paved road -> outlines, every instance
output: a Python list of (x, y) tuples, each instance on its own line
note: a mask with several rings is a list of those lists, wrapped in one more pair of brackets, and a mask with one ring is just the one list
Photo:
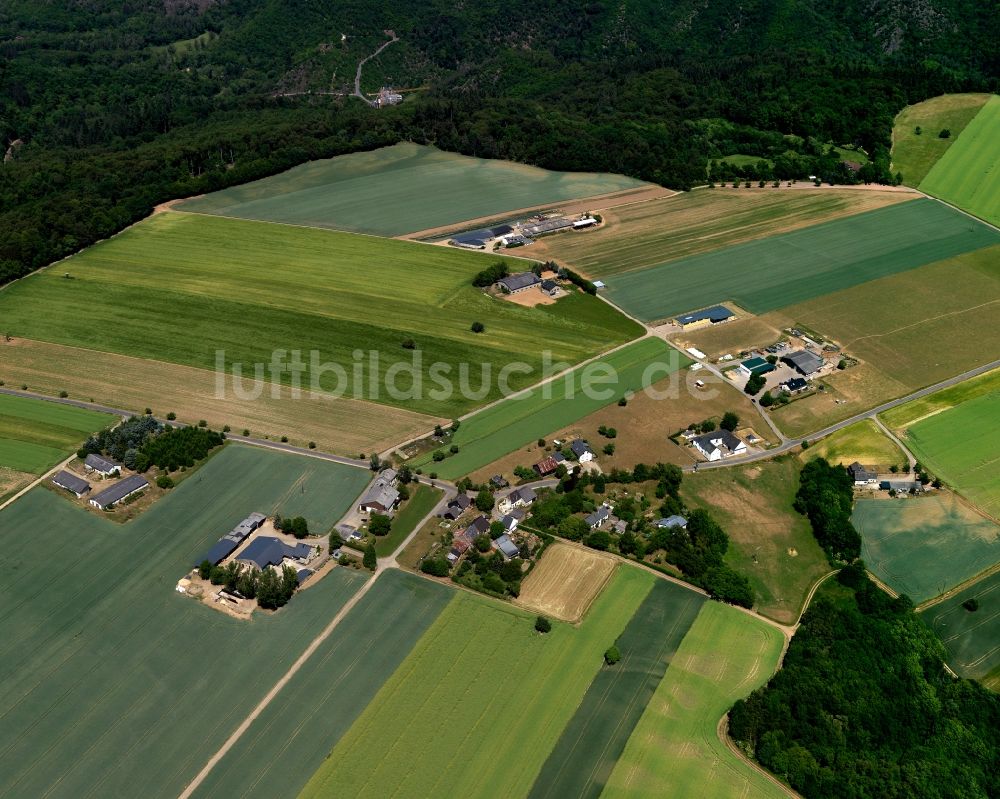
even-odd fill
[(358, 64), (356, 72), (355, 85), (353, 95), (359, 98), (370, 106), (375, 107), (375, 103), (367, 98), (361, 89), (361, 81), (363, 66), (370, 60), (376, 57), (384, 50), (393, 43), (399, 40), (394, 34), (391, 39), (380, 46), (375, 52), (361, 60)]

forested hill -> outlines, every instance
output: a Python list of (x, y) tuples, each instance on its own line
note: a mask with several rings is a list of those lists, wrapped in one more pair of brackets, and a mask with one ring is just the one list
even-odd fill
[[(707, 160), (738, 152), (765, 157), (818, 158), (830, 143), (862, 146), (884, 173), (892, 117), (903, 105), (947, 91), (997, 90), (1000, 19), (993, 4), (966, 0), (610, 0), (548, 2), (420, 0), (123, 0), (5, 0), (0, 3), (0, 137), (13, 145), (0, 170), (0, 282), (55, 259), (144, 216), (156, 202), (271, 173), (303, 160), (410, 139), (470, 154), (511, 158), (563, 169), (620, 171), (683, 189), (704, 179)], [(366, 66), (362, 88), (370, 92), (383, 83), (419, 90), (396, 109), (377, 111), (340, 93), (351, 91), (357, 62), (389, 38), (389, 30), (401, 39)]]

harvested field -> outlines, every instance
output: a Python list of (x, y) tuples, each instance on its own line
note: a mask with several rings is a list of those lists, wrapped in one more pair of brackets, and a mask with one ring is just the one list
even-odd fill
[(697, 797), (701, 799), (771, 799), (790, 795), (738, 757), (718, 738), (717, 724), (735, 700), (745, 697), (769, 679), (777, 669), (784, 641), (780, 631), (729, 606), (715, 602), (706, 602), (675, 654), (665, 675), (622, 753), (602, 796), (614, 799), (677, 797)]
[(799, 457), (804, 462), (820, 457), (826, 458), (829, 462), (846, 466), (857, 461), (880, 472), (888, 472), (891, 465), (903, 466), (907, 464), (907, 458), (900, 448), (878, 428), (873, 421), (866, 419), (847, 427), (817, 442), (802, 452)]
[(553, 172), (508, 161), (473, 158), (409, 143), (304, 164), (277, 175), (179, 203), (179, 210), (391, 236), (396, 236), (512, 210), (647, 186), (644, 182), (614, 174)]
[(1000, 392), (1000, 369), (996, 369), (903, 405), (885, 412), (881, 416), (884, 423), (897, 432), (904, 432), (906, 428), (924, 419), (957, 406), (969, 400), (995, 393)]
[(708, 254), (694, 256), (608, 278), (607, 296), (632, 316), (648, 321), (670, 318), (679, 313), (730, 299), (752, 313), (763, 313), (985, 247), (1000, 243), (1000, 233), (941, 203), (920, 199), (722, 249)]
[(1000, 425), (996, 424), (1000, 416), (1000, 391), (968, 400), (948, 410), (926, 418), (910, 426), (904, 434), (906, 443), (926, 468), (968, 499), (992, 519), (1000, 519)]
[[(116, 423), (117, 418), (109, 415), (30, 398), (0, 394), (0, 468), (37, 475), (42, 474), (77, 450), (90, 434)], [(0, 485), (0, 495), (6, 493)]]
[(618, 637), (657, 579), (636, 569), (626, 568), (618, 571), (578, 628), (557, 622), (546, 636), (534, 631), (534, 615), (463, 591), (455, 597), (316, 772), (300, 796), (304, 799), (344, 794), (358, 799), (406, 796), (514, 797), (526, 795), (546, 758), (601, 667), (603, 651)]
[[(34, 490), (0, 512), (0, 570), (6, 576), (0, 587), (0, 720), (0, 794), (37, 797), (130, 796), (174, 798), (365, 579), (359, 573), (338, 567), (275, 614), (259, 613), (248, 624), (175, 593), (174, 585), (208, 547), (252, 510), (273, 514), (276, 509), (305, 516), (311, 529), (327, 530), (355, 499), (369, 477), (363, 470), (230, 444), (136, 520), (120, 527), (45, 490)], [(43, 562), (50, 579), (38, 581), (38, 564)]]
[[(62, 263), (7, 286), (0, 294), (0, 309), (11, 335), (230, 373), (224, 383), (225, 393), (255, 397), (275, 371), (288, 396), (295, 386), (453, 418), (502, 394), (495, 379), (479, 392), (480, 376), (464, 368), (470, 391), (460, 391), (462, 364), (484, 365), (492, 378), (515, 356), (530, 368), (510, 375), (513, 390), (537, 382), (546, 350), (554, 360), (574, 363), (639, 335), (641, 328), (598, 299), (578, 291), (552, 306), (525, 308), (491, 298), (470, 284), (474, 275), (500, 256), (483, 257), (466, 251), (325, 230), (169, 212), (152, 217)], [(100, 327), (90, 323), (93, 315), (116, 319), (114, 326)], [(475, 320), (485, 325), (486, 336), (469, 332)], [(524, 260), (511, 264), (511, 269), (524, 268)]]
[(0, 504), (31, 483), (37, 476), (30, 473), (16, 471), (7, 467), (0, 466)]
[(841, 217), (852, 215), (911, 199), (913, 195), (884, 192), (857, 192), (845, 190), (809, 189), (794, 192), (770, 189), (729, 190), (720, 188), (695, 190), (668, 198), (640, 203), (606, 211), (602, 228), (575, 235), (562, 235), (545, 238), (533, 245), (531, 255), (573, 266), (593, 278), (604, 278), (716, 250)]
[(863, 557), (868, 568), (882, 581), (898, 592), (907, 594), (917, 605), (938, 595), (1000, 562), (1000, 526), (985, 519), (949, 492), (940, 492), (924, 497), (897, 499), (862, 499), (855, 503), (852, 520), (863, 539)]
[(580, 621), (595, 598), (602, 590), (615, 571), (616, 563), (615, 559), (588, 549), (563, 543), (556, 543), (549, 546), (539, 562), (523, 582), (517, 603), (533, 611), (574, 623)]
[[(482, 482), (499, 473), (512, 478), (515, 466), (530, 466), (550, 453), (552, 440), (565, 440), (580, 437), (590, 442), (602, 467), (632, 469), (636, 463), (672, 463), (683, 466), (697, 461), (689, 448), (674, 443), (669, 437), (695, 423), (711, 417), (718, 423), (724, 413), (731, 410), (739, 414), (741, 427), (752, 427), (760, 437), (775, 444), (776, 438), (755, 407), (744, 394), (729, 383), (723, 383), (711, 373), (683, 371), (679, 386), (669, 378), (652, 386), (666, 398), (643, 392), (637, 393), (624, 408), (613, 402), (571, 424), (544, 435), (549, 452), (534, 439), (501, 458), (473, 472), (472, 479)], [(601, 426), (617, 430), (615, 439), (603, 438), (599, 432)], [(614, 454), (608, 455), (602, 451), (606, 443), (614, 444)], [(702, 379), (706, 385), (702, 390), (693, 385), (696, 379)]]
[[(990, 98), (990, 94), (950, 94), (933, 98), (904, 108), (895, 119), (892, 136), (892, 172), (902, 172), (904, 184), (915, 187), (919, 185), (933, 166), (954, 143), (959, 135)], [(951, 131), (950, 138), (940, 138), (938, 134), (944, 129)], [(917, 136), (915, 129), (921, 127), (921, 133)]]
[(252, 436), (276, 438), (287, 436), (292, 444), (303, 446), (312, 440), (320, 450), (352, 457), (361, 452), (380, 451), (433, 428), (445, 419), (349, 398), (326, 398), (305, 392), (295, 400), (284, 389), (278, 399), (272, 398), (270, 382), (258, 399), (242, 399), (229, 392), (222, 399), (216, 395), (216, 374), (204, 369), (24, 339), (6, 343), (0, 342), (0, 377), (10, 385), (27, 384), (32, 391), (54, 395), (66, 389), (71, 396), (140, 413), (149, 406), (161, 417), (173, 411), (179, 420), (193, 424), (203, 419), (216, 430), (228, 424), (236, 433), (248, 428)]
[(193, 796), (250, 799), (294, 799), (345, 733), (453, 597), (445, 586), (392, 569), (379, 576), (377, 584), (342, 621), (337, 629), (284, 688), (279, 697), (255, 721), (240, 740), (215, 767)]
[[(979, 680), (994, 691), (1000, 691), (1000, 572), (996, 572), (939, 604), (933, 605), (922, 613), (924, 619), (938, 635), (948, 652), (948, 664), (961, 676)], [(963, 603), (974, 598), (980, 607), (973, 612), (963, 607)]]
[(920, 190), (943, 199), (993, 224), (1000, 224), (1000, 149), (996, 144), (1000, 137), (1000, 96), (993, 95), (930, 170), (919, 186)]
[(726, 354), (736, 354), (740, 352), (769, 346), (779, 340), (782, 336), (781, 330), (768, 323), (765, 319), (750, 316), (738, 318), (734, 320), (707, 328), (690, 332), (683, 332), (673, 337), (678, 344), (684, 347), (692, 346), (702, 351), (710, 358), (716, 358)]
[(597, 799), (601, 794), (630, 736), (666, 672), (673, 657), (706, 600), (704, 596), (667, 580), (658, 580), (615, 643), (621, 655), (620, 661), (599, 671), (546, 761), (529, 794), (530, 799), (557, 799), (570, 796), (580, 799)]
[(771, 460), (685, 475), (681, 490), (682, 498), (692, 507), (704, 507), (710, 511), (730, 537), (730, 545), (725, 561), (749, 578), (757, 596), (757, 611), (784, 624), (796, 621), (812, 584), (829, 570), (825, 555), (816, 542), (807, 519), (792, 508), (802, 463), (792, 454)]

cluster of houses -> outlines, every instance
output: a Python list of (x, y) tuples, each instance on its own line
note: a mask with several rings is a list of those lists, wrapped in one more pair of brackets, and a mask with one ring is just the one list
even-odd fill
[(449, 243), (453, 246), (469, 249), (485, 249), (491, 246), (509, 248), (529, 245), (540, 236), (563, 231), (584, 229), (598, 225), (600, 220), (586, 213), (574, 218), (556, 214), (548, 216), (538, 216), (508, 224), (503, 224), (492, 227), (467, 231), (451, 237)]
[[(511, 536), (516, 532), (520, 523), (526, 516), (528, 507), (538, 499), (535, 491), (529, 487), (522, 487), (513, 490), (499, 501), (496, 509), (500, 517), (499, 521), (503, 526), (503, 533), (492, 542), (493, 547), (507, 559), (518, 557), (520, 549)], [(480, 536), (489, 534), (492, 523), (490, 517), (484, 514), (479, 514), (454, 535), (452, 547), (447, 556), (448, 560), (454, 564), (473, 546), (476, 539)], [(447, 506), (442, 517), (453, 522), (472, 506), (472, 500), (465, 494), (458, 494)]]
[[(613, 506), (606, 501), (593, 512), (585, 517), (585, 521), (592, 531), (607, 528), (611, 531), (621, 534), (627, 530), (627, 522), (615, 516)], [(678, 515), (672, 515), (668, 517), (658, 519), (655, 523), (656, 528), (669, 529), (675, 528), (686, 529), (688, 522), (685, 517)]]
[[(567, 462), (567, 458), (561, 451), (557, 450), (533, 465), (533, 469), (539, 477), (545, 477), (555, 473), (560, 465), (564, 465), (570, 470), (572, 465)], [(578, 464), (582, 465), (594, 460), (596, 456), (593, 450), (585, 440), (577, 438), (570, 442), (569, 447)]]
[[(117, 504), (149, 487), (149, 483), (142, 475), (131, 475), (119, 481), (90, 498), (89, 504), (102, 511), (110, 510)], [(124, 468), (122, 464), (100, 455), (91, 453), (87, 455), (84, 461), (84, 470), (88, 473), (104, 478), (118, 477)], [(61, 470), (50, 480), (54, 485), (71, 493), (79, 499), (89, 494), (93, 487), (88, 481), (67, 470)]]
[(893, 491), (898, 495), (902, 495), (922, 493), (926, 488), (919, 480), (904, 478), (899, 479), (895, 478), (881, 479), (874, 469), (855, 461), (849, 465), (847, 469), (856, 487), (876, 490)]

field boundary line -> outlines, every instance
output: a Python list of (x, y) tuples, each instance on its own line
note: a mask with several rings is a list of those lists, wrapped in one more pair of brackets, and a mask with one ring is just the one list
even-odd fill
[(719, 721), (716, 728), (718, 739), (734, 754), (744, 763), (761, 775), (792, 799), (804, 799), (797, 792), (759, 764), (752, 760), (737, 746), (728, 733), (728, 723), (729, 717), (727, 712)]
[(915, 612), (921, 613), (949, 599), (967, 589), (1000, 572), (1000, 561), (984, 570), (960, 583), (937, 596), (925, 601), (914, 608)]
[(77, 456), (75, 454), (70, 456), (40, 476), (32, 482), (4, 501), (0, 505), (0, 510), (2, 510), (43, 482), (48, 478), (57, 472), (67, 467), (70, 462)]

